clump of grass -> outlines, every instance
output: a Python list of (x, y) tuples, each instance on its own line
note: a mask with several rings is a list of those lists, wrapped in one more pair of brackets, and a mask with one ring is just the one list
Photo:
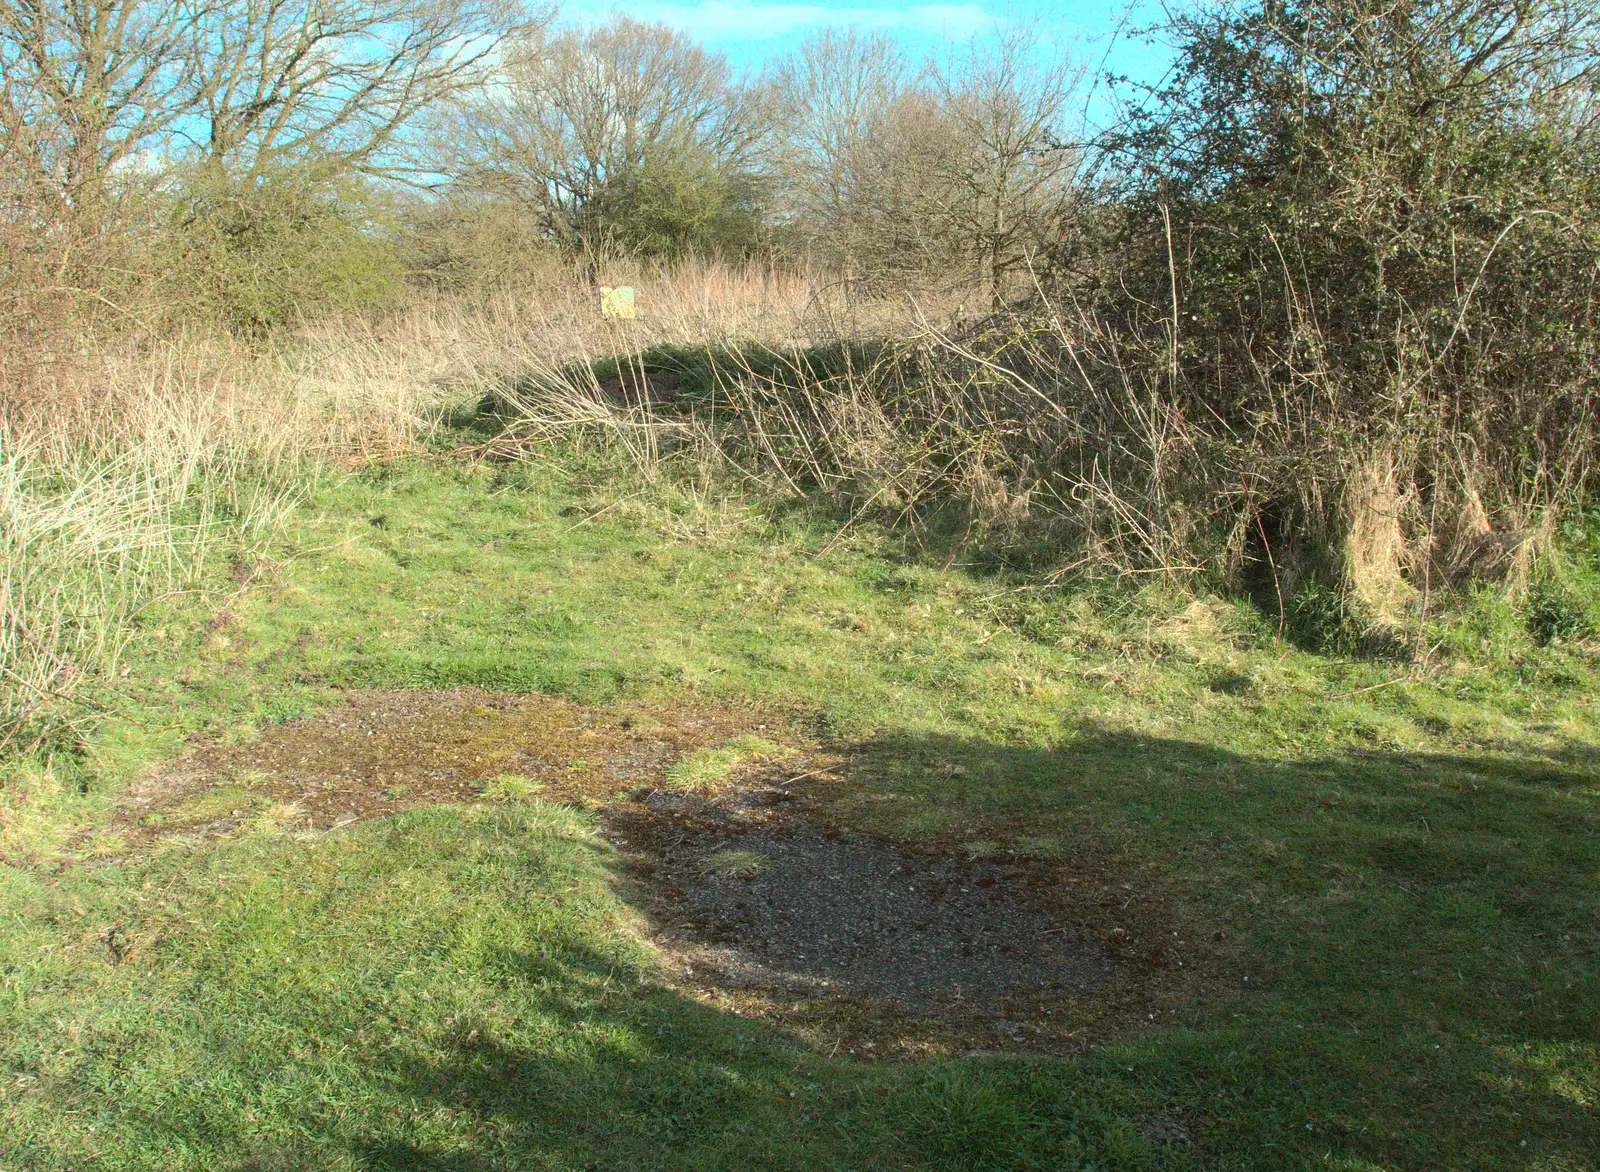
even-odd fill
[(304, 818), (304, 810), (296, 803), (271, 802), (241, 821), (240, 830), (244, 837), (262, 838), (283, 834)]
[(47, 854), (60, 843), (83, 801), (78, 785), (56, 765), (14, 758), (0, 766), (0, 860), (15, 861)]
[(1354, 654), (1361, 641), (1363, 626), (1350, 604), (1352, 600), (1348, 593), (1340, 588), (1317, 582), (1308, 582), (1295, 592), (1289, 603), (1285, 631), (1291, 642), (1308, 651), (1347, 655)]
[(253, 813), (267, 805), (267, 800), (262, 796), (240, 786), (227, 786), (204, 793), (180, 805), (173, 813), (182, 821), (203, 821), (231, 817), (243, 817)]
[(794, 751), (757, 736), (746, 734), (721, 746), (696, 751), (670, 766), (665, 773), (668, 783), (675, 788), (687, 790), (710, 789), (726, 781), (737, 771), (745, 767), (780, 760), (793, 755)]
[(770, 866), (770, 860), (757, 852), (729, 849), (711, 853), (702, 859), (701, 873), (727, 878), (748, 878), (758, 873)]
[(1595, 616), (1588, 600), (1553, 573), (1547, 573), (1530, 584), (1526, 605), (1526, 618), (1529, 631), (1542, 643), (1588, 638), (1596, 632)]
[(95, 707), (84, 703), (86, 685), (116, 676), (138, 612), (156, 595), (195, 588), (210, 565), (230, 551), (246, 562), (273, 531), (292, 497), (251, 454), (233, 447), (220, 420), (198, 418), (178, 408), (150, 406), (140, 418), (88, 435), (28, 434), (0, 425), (0, 752), (46, 742), (72, 732), (95, 715)]
[(511, 773), (502, 773), (484, 783), (481, 793), (485, 800), (497, 802), (525, 802), (544, 789), (544, 785), (523, 775)]
[(1063, 837), (1052, 835), (1033, 835), (1020, 838), (1016, 841), (1015, 848), (1022, 856), (1046, 859), (1065, 859), (1069, 853), (1069, 845)]
[(1407, 642), (1391, 623), (1376, 611), (1354, 589), (1312, 581), (1299, 588), (1290, 601), (1284, 633), (1292, 643), (1306, 651), (1337, 656), (1378, 659), (1404, 658)]
[(263, 796), (236, 785), (229, 785), (205, 791), (169, 810), (151, 812), (141, 818), (140, 823), (148, 828), (209, 822), (227, 818), (241, 819), (254, 816), (269, 804)]

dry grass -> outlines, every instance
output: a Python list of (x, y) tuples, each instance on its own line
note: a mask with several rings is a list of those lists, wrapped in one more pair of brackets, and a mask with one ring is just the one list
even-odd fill
[[(1065, 521), (1078, 540), (1081, 562), (1139, 571), (1177, 568), (1186, 552), (1164, 495), (1182, 445), (1170, 396), (1143, 368), (1121, 360), (1107, 327), (1074, 306), (1057, 308), (1036, 286), (1030, 310), (973, 321), (956, 304), (905, 293), (864, 303), (821, 296), (772, 298), (746, 317), (679, 316), (572, 345), (539, 349), (497, 366), (517, 376), (499, 383), (513, 419), (503, 451), (527, 439), (586, 433), (602, 435), (652, 479), (664, 450), (690, 448), (782, 492), (833, 496), (861, 515), (878, 511), (914, 518), (927, 503), (958, 501), (978, 526), (1012, 528), (1028, 518)], [(637, 356), (661, 342), (686, 345), (697, 351), (696, 393), (669, 412), (657, 411), (653, 372)], [(620, 354), (635, 356), (608, 380), (613, 364), (592, 361)], [(1091, 349), (1100, 362), (1092, 377), (1080, 356)], [(1091, 452), (1099, 459), (1067, 458)]]
[(227, 340), (187, 337), (160, 342), (122, 335), (90, 337), (69, 362), (45, 362), (50, 375), (8, 395), (0, 425), (0, 751), (38, 744), (94, 718), (93, 682), (115, 676), (136, 613), (155, 596), (195, 588), (217, 557), (243, 557), (267, 541), (297, 494), (300, 478), (330, 458), (366, 459), (403, 450), (418, 432), (427, 391), (413, 382), (359, 375), (360, 352), (346, 348), (318, 359), (287, 351), (260, 355)]
[[(5, 364), (0, 432), (0, 753), (46, 740), (95, 717), (92, 682), (114, 676), (135, 614), (154, 596), (196, 587), (210, 562), (266, 543), (306, 477), (331, 464), (348, 467), (403, 456), (436, 427), (446, 408), (488, 387), (549, 378), (577, 363), (666, 343), (697, 344), (756, 338), (776, 346), (872, 327), (836, 287), (754, 266), (695, 265), (604, 272), (594, 281), (570, 270), (550, 270), (524, 289), (477, 299), (423, 295), (386, 318), (327, 321), (259, 347), (215, 334), (155, 338), (136, 329), (85, 333), (66, 346), (59, 330)], [(568, 388), (565, 423), (602, 421), (615, 433), (629, 432), (630, 417), (580, 388)], [(632, 284), (640, 291), (637, 321), (605, 321), (599, 311), (599, 284)]]
[[(1264, 421), (1235, 433), (1187, 413), (1168, 334), (1130, 335), (1089, 308), (1036, 289), (1029, 310), (976, 322), (910, 295), (861, 301), (840, 284), (802, 273), (710, 264), (533, 272), (526, 287), (478, 296), (423, 294), (382, 318), (329, 320), (259, 346), (214, 336), (89, 335), (68, 357), (58, 350), (33, 363), (26, 393), (7, 393), (1, 465), (0, 748), (85, 717), (83, 683), (115, 670), (131, 616), (155, 593), (192, 587), (221, 547), (265, 542), (303, 477), (326, 465), (355, 466), (408, 453), (461, 402), (494, 388), (511, 416), (493, 451), (515, 455), (539, 437), (597, 436), (650, 479), (674, 449), (789, 493), (830, 495), (856, 511), (916, 516), (926, 503), (959, 502), (974, 526), (1013, 529), (1026, 519), (1048, 528), (1058, 574), (1081, 568), (1237, 581), (1248, 558), (1265, 559), (1285, 601), (1305, 554), (1270, 538), (1262, 517), (1295, 487), (1300, 523), (1376, 612), (1405, 611), (1462, 559), (1496, 567), (1516, 560), (1485, 518), (1428, 514), (1422, 538), (1413, 495), (1390, 470), (1336, 468), (1322, 445), (1311, 452)], [(701, 364), (693, 392), (663, 411), (641, 355), (665, 346)], [(601, 316), (599, 286), (633, 285), (640, 315), (620, 322)], [(1417, 549), (1442, 566), (1417, 574)], [(1338, 513), (1337, 523), (1313, 525), (1317, 513)]]
[[(803, 350), (844, 347), (875, 338), (908, 336), (923, 310), (910, 296), (859, 298), (840, 281), (757, 266), (690, 265), (673, 268), (617, 268), (593, 279), (492, 297), (473, 305), (448, 298), (420, 305), (386, 328), (397, 332), (398, 350), (429, 355), (442, 364), (436, 376), (450, 385), (494, 390), (511, 417), (503, 452), (537, 437), (599, 434), (649, 479), (657, 475), (664, 447), (690, 445), (722, 462), (794, 490), (854, 478), (871, 448), (877, 457), (897, 457), (894, 429), (866, 382), (821, 380), (798, 359)], [(658, 413), (641, 355), (662, 346), (677, 348), (730, 364), (714, 376), (726, 409), (743, 419), (737, 440), (756, 445), (755, 460), (739, 460), (723, 446), (736, 438), (695, 413)], [(599, 285), (634, 285), (640, 309), (636, 320), (607, 321), (599, 316)], [(818, 451), (812, 437), (819, 427), (858, 452), (841, 464)], [(619, 360), (617, 378), (604, 380), (598, 369)]]
[[(1201, 387), (1183, 366), (1182, 324), (1177, 315), (1129, 322), (1092, 300), (1040, 283), (1014, 309), (977, 321), (905, 294), (864, 305), (816, 291), (802, 299), (781, 282), (766, 300), (730, 284), (727, 305), (751, 304), (747, 316), (665, 311), (649, 323), (619, 323), (585, 335), (546, 311), (535, 345), (493, 363), (514, 421), (502, 450), (549, 435), (598, 434), (653, 479), (665, 452), (686, 448), (782, 492), (829, 495), (857, 513), (917, 518), (927, 505), (957, 504), (975, 528), (1015, 535), (1052, 550), (1054, 572), (1160, 576), (1236, 588), (1267, 577), (1282, 609), (1305, 587), (1350, 595), (1367, 620), (1385, 626), (1426, 618), (1431, 593), (1469, 580), (1503, 579), (1515, 595), (1558, 510), (1576, 500), (1586, 475), (1585, 431), (1574, 431), (1559, 456), (1540, 455), (1534, 474), (1514, 483), (1484, 455), (1488, 442), (1462, 423), (1423, 427), (1423, 402), (1413, 398), (1366, 413), (1344, 393), (1341, 373), (1316, 359), (1293, 394), (1280, 387), (1266, 358), (1252, 369), (1259, 386)], [(692, 394), (659, 411), (661, 374), (637, 356), (660, 342), (695, 347)], [(634, 355), (630, 366), (591, 362), (615, 355)]]
[(263, 539), (288, 505), (289, 495), (264, 474), (257, 455), (241, 448), (222, 420), (153, 398), (135, 418), (122, 417), (117, 427), (85, 433), (0, 430), (0, 751), (21, 739), (36, 742), (83, 718), (79, 690), (87, 680), (115, 672), (135, 613), (155, 595), (196, 584), (214, 550), (225, 541), (244, 546)]

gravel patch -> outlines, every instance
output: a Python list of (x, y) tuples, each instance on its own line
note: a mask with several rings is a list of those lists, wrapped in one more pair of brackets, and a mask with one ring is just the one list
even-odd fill
[(873, 999), (914, 1015), (995, 1011), (1080, 993), (1110, 977), (1112, 966), (1100, 947), (1057, 923), (1004, 864), (922, 856), (871, 839), (841, 837), (810, 828), (740, 828), (738, 819), (714, 818), (679, 837), (661, 862), (676, 891), (681, 930), (699, 946), (695, 964), (717, 969), (721, 984), (771, 987), (802, 996), (840, 995)]

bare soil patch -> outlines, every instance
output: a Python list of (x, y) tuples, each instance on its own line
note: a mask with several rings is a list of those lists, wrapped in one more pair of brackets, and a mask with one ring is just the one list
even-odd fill
[[(793, 715), (734, 706), (623, 706), (595, 709), (548, 697), (497, 695), (470, 688), (443, 692), (373, 690), (349, 693), (339, 707), (319, 717), (269, 726), (247, 744), (197, 739), (180, 760), (132, 785), (113, 826), (132, 847), (163, 837), (216, 837), (235, 832), (243, 821), (270, 809), (281, 826), (319, 831), (420, 806), (479, 800), (496, 778), (506, 775), (527, 779), (532, 794), (551, 801), (578, 804), (604, 800), (631, 786), (663, 784), (666, 765), (695, 749), (713, 746), (754, 729), (792, 736)], [(239, 791), (242, 804), (222, 809), (205, 799), (222, 791)]]
[[(179, 762), (133, 787), (114, 820), (125, 849), (249, 833), (252, 818), (289, 830), (319, 832), (418, 806), (489, 800), (498, 792), (593, 807), (625, 864), (626, 890), (662, 951), (664, 977), (678, 991), (729, 1012), (779, 1022), (824, 1051), (899, 1059), (977, 1051), (1074, 1051), (1105, 1034), (1163, 1020), (1204, 986), (1203, 953), (1151, 879), (1089, 858), (1029, 858), (1025, 836), (985, 825), (994, 854), (976, 859), (952, 841), (896, 833), (882, 816), (882, 795), (851, 779), (848, 761), (807, 738), (807, 715), (728, 705), (587, 707), (543, 697), (494, 695), (464, 688), (450, 693), (359, 691), (324, 716), (269, 727), (248, 743), (197, 741)], [(736, 762), (728, 775), (697, 791), (674, 785), (674, 767), (699, 752), (752, 741), (786, 749)]]
[(605, 808), (609, 836), (627, 861), (675, 986), (720, 1009), (779, 1022), (826, 1052), (903, 1059), (978, 1052), (1075, 1052), (1110, 1034), (1171, 1022), (1175, 1009), (1204, 994), (1214, 978), (1211, 947), (1180, 921), (1154, 879), (1090, 859), (1038, 859), (1000, 845), (996, 856), (974, 859), (952, 842), (861, 830), (865, 792), (842, 763), (821, 775), (790, 779), (773, 770), (747, 773), (716, 794), (644, 793)]
[[(738, 971), (781, 981), (796, 991), (828, 990), (878, 998), (919, 1016), (964, 1003), (988, 1009), (1089, 988), (1107, 975), (1110, 964), (1097, 944), (1068, 935), (1038, 904), (1019, 899), (1004, 868), (987, 863), (969, 866), (912, 855), (890, 844), (830, 838), (818, 832), (800, 830), (781, 833), (750, 832), (729, 837), (709, 836), (695, 845), (713, 857), (683, 879), (685, 912), (705, 925), (710, 935), (735, 944)], [(716, 854), (738, 854), (751, 860), (750, 873), (718, 872)]]

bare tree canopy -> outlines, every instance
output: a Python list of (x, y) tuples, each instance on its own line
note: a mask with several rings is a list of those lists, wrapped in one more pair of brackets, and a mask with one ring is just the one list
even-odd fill
[(291, 161), (388, 173), (406, 167), (407, 160), (391, 152), (405, 129), (425, 109), (488, 80), (510, 36), (527, 32), (534, 22), (514, 0), (235, 0), (198, 30), (192, 50), (202, 81), (196, 95), (197, 145), (205, 157), (234, 174), (258, 172)]
[(705, 182), (751, 171), (765, 130), (754, 94), (738, 83), (724, 56), (710, 53), (669, 28), (619, 17), (604, 26), (531, 37), (509, 51), (504, 82), (477, 95), (463, 107), (454, 126), (460, 149), (455, 166), (471, 186), (505, 195), (540, 212), (551, 234), (566, 241), (593, 240), (604, 232), (608, 206), (632, 188), (673, 168), (687, 168)]
[(899, 47), (886, 36), (829, 30), (807, 40), (775, 70), (773, 81), (786, 131), (783, 172), (791, 215), (820, 233), (853, 238), (857, 209), (871, 200), (870, 191), (882, 179), (881, 160), (875, 156), (888, 135), (895, 108), (918, 79)]
[(145, 0), (3, 0), (0, 4), (0, 145), (8, 162), (26, 173), (35, 194), (50, 199), (54, 216), (99, 203), (107, 177), (135, 153), (157, 144), (193, 107), (202, 86), (202, 70), (190, 50), (218, 14), (216, 8), (196, 0), (162, 3)]
[(803, 43), (773, 74), (786, 131), (785, 176), (792, 214), (814, 254), (857, 271), (944, 268), (981, 269), (992, 296), (998, 298), (1008, 277), (1044, 247), (1065, 209), (1078, 155), (1065, 141), (1069, 107), (1081, 74), (1060, 60), (1045, 60), (1038, 40), (1025, 30), (1007, 34), (993, 44), (971, 43), (946, 63), (913, 68), (892, 41), (880, 36), (828, 31)]
[(1066, 212), (1079, 153), (1066, 141), (1065, 124), (1083, 74), (1061, 59), (1038, 64), (1036, 38), (1029, 32), (1005, 34), (994, 48), (971, 47), (951, 66), (934, 71), (933, 84), (952, 127), (954, 148), (944, 169), (948, 192), (942, 210), (952, 233), (968, 243), (983, 264), (992, 299), (998, 305), (1008, 274), (1031, 263)]
[(54, 202), (53, 217), (100, 207), (112, 176), (138, 158), (169, 166), (193, 157), (245, 176), (290, 162), (389, 171), (400, 163), (392, 151), (416, 116), (435, 102), (483, 81), (507, 37), (531, 28), (530, 15), (514, 0), (0, 0), (0, 146)]

